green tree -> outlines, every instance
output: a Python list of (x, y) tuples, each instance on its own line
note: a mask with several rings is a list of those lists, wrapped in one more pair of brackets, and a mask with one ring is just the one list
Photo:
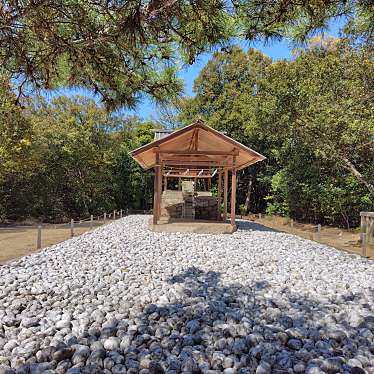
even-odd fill
[(332, 18), (345, 16), (351, 21), (350, 32), (372, 41), (373, 31), (373, 5), (371, 0), (310, 0), (306, 1), (288, 0), (265, 1), (251, 0), (155, 0), (147, 1), (61, 0), (56, 2), (52, 0), (23, 1), (5, 0), (0, 9), (0, 65), (18, 79), (20, 93), (31, 86), (49, 88), (63, 84), (85, 86), (99, 94), (109, 107), (124, 106), (133, 107), (142, 95), (148, 95), (158, 101), (165, 101), (181, 90), (181, 85), (176, 76), (174, 66), (175, 60), (181, 56), (185, 62), (192, 63), (198, 54), (219, 45), (229, 43), (234, 36), (248, 40), (288, 37), (302, 42), (315, 31), (326, 28)]
[(268, 211), (287, 215), (304, 220), (332, 222), (346, 225), (357, 224), (360, 210), (371, 209), (373, 205), (374, 145), (373, 88), (374, 66), (370, 48), (353, 48), (344, 40), (313, 40), (306, 49), (297, 49), (295, 58), (290, 61), (284, 60), (273, 62), (258, 52), (251, 50), (247, 54), (236, 48), (228, 52), (218, 53), (208, 63), (195, 82), (195, 96), (181, 101), (179, 120), (186, 122), (192, 117), (201, 116), (214, 126), (267, 156), (267, 161), (239, 174), (239, 184), (238, 199), (241, 204), (252, 194), (251, 210), (262, 210), (267, 202)]

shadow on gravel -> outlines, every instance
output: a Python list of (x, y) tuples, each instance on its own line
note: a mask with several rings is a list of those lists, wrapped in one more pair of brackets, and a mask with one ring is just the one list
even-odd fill
[(241, 220), (237, 220), (238, 229), (240, 230), (247, 231), (253, 231), (272, 232), (281, 232), (281, 231), (270, 228), (254, 222), (250, 221)]
[[(153, 361), (154, 367), (171, 369), (177, 372), (204, 372), (209, 371), (231, 373), (302, 373), (306, 371), (312, 373), (365, 373), (359, 366), (374, 366), (372, 340), (374, 328), (374, 317), (362, 319), (346, 315), (339, 310), (339, 305), (363, 303), (360, 295), (336, 295), (335, 300), (311, 300), (304, 298), (285, 287), (280, 294), (271, 296), (269, 292), (271, 285), (265, 281), (260, 281), (246, 287), (240, 284), (222, 285), (220, 273), (191, 268), (184, 273), (169, 279), (169, 283), (179, 290), (180, 302), (167, 304), (162, 306), (148, 305), (140, 319), (148, 334), (157, 338), (150, 344), (147, 358)], [(168, 357), (164, 357), (164, 352), (168, 352)]]
[[(139, 299), (134, 299), (134, 305), (121, 302), (115, 307), (122, 319), (104, 323), (88, 323), (79, 337), (65, 336), (65, 342), (38, 352), (34, 361), (45, 362), (31, 365), (35, 370), (29, 371), (30, 365), (24, 365), (20, 373), (39, 373), (41, 367), (54, 369), (48, 373), (88, 374), (95, 373), (170, 373), (260, 373), (366, 373), (358, 366), (374, 367), (373, 345), (374, 320), (373, 313), (363, 295), (347, 293), (324, 299), (313, 300), (303, 297), (285, 286), (276, 293), (267, 281), (259, 281), (248, 285), (236, 284), (224, 285), (221, 273), (210, 271), (206, 272), (194, 267), (168, 280), (170, 288), (161, 305), (150, 304), (142, 308)], [(358, 304), (372, 314), (365, 318), (357, 316), (349, 310)]]

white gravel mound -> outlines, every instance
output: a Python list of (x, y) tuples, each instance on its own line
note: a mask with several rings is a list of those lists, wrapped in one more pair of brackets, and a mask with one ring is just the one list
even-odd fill
[(232, 235), (161, 234), (147, 231), (148, 216), (130, 216), (98, 229), (0, 267), (0, 374), (25, 373), (170, 373), (374, 373), (374, 301), (373, 262), (291, 235), (277, 232), (249, 222), (240, 222), (240, 229)]

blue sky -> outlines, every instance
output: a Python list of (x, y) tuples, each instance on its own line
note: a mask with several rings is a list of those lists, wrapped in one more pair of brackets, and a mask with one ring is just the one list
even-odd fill
[[(245, 42), (241, 43), (242, 49), (254, 48), (258, 49), (270, 57), (274, 60), (285, 59), (290, 59), (292, 56), (292, 49), (295, 47), (285, 40), (265, 44), (260, 42), (252, 43)], [(210, 53), (200, 56), (194, 64), (181, 69), (179, 76), (184, 80), (185, 88), (185, 95), (189, 96), (193, 95), (193, 82), (201, 70), (213, 55)], [(153, 103), (148, 100), (144, 100), (134, 111), (125, 111), (130, 114), (134, 114), (145, 120), (150, 119), (157, 119), (159, 116), (157, 108)], [(337, 19), (330, 23), (329, 29), (324, 33), (333, 36), (339, 36), (339, 30), (343, 24), (343, 19)]]
[[(242, 42), (241, 45), (242, 49), (255, 48), (263, 52), (274, 60), (283, 59), (288, 59), (292, 57), (292, 51), (293, 47), (287, 40), (283, 40), (266, 44), (259, 42), (254, 43)], [(201, 70), (212, 56), (212, 53), (207, 53), (200, 56), (192, 65), (183, 67), (179, 72), (179, 76), (183, 79), (185, 86), (184, 94), (188, 96), (193, 95), (193, 82)], [(157, 120), (159, 117), (159, 112), (156, 105), (149, 100), (145, 99), (133, 110), (121, 110), (121, 112), (130, 115), (136, 115), (143, 120)], [(50, 92), (46, 92), (45, 95), (48, 98), (59, 95), (72, 95), (77, 94), (82, 95), (93, 96), (90, 91), (82, 88), (72, 89), (66, 88)], [(334, 36), (338, 36), (339, 30), (343, 23), (343, 20), (339, 19), (331, 22), (329, 28), (325, 33), (326, 34)]]

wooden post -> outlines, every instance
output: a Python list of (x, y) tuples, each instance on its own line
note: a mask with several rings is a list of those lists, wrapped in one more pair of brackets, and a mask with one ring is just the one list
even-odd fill
[(94, 229), (93, 228), (93, 215), (91, 215), (90, 218), (90, 230)]
[(157, 224), (158, 218), (158, 210), (157, 212), (158, 206), (158, 194), (157, 190), (158, 188), (158, 181), (159, 167), (158, 165), (153, 169), (155, 170), (154, 183), (154, 194), (153, 213), (153, 223), (154, 225)]
[(182, 189), (181, 177), (179, 177), (178, 180), (178, 190), (181, 191)]
[[(235, 226), (235, 216), (236, 210), (235, 212), (236, 200), (236, 170), (235, 166), (234, 166), (232, 170), (232, 181), (231, 200), (231, 210), (230, 217), (231, 225)], [(234, 164), (235, 165), (235, 161)]]
[(230, 217), (231, 225), (233, 226), (235, 225), (236, 201), (236, 156), (233, 156), (232, 178), (231, 189), (231, 208)]
[(208, 180), (207, 184), (208, 182), (208, 186), (207, 190), (210, 191), (211, 189), (211, 176), (210, 178), (209, 176)]
[(259, 213), (259, 219), (262, 219), (262, 213)]
[(123, 218), (123, 211), (124, 210), (120, 209), (120, 218)]
[(103, 217), (104, 225), (106, 222), (106, 213), (104, 213)]
[(317, 227), (317, 240), (320, 240), (321, 236), (321, 224), (318, 224)]
[(42, 237), (42, 226), (40, 225), (38, 225), (37, 232), (37, 249), (41, 249), (42, 245), (41, 243)]
[(164, 191), (168, 190), (167, 189), (167, 176), (164, 176)]
[(161, 164), (160, 165), (158, 180), (158, 203), (157, 207), (158, 211), (158, 218), (159, 220), (161, 216), (161, 212), (162, 194), (162, 176), (163, 168)]
[(361, 245), (361, 255), (364, 257), (366, 257), (366, 233), (360, 233)]
[(117, 219), (116, 218), (116, 210), (114, 210), (113, 213), (113, 220)]
[(228, 186), (228, 171), (226, 168), (224, 171), (224, 193), (223, 202), (224, 206), (223, 207), (223, 220), (226, 221), (227, 219), (227, 204)]
[(161, 172), (160, 168), (160, 164), (159, 155), (158, 149), (156, 149), (156, 164), (154, 170), (155, 170), (154, 183), (154, 193), (153, 214), (153, 224), (157, 224), (159, 217), (159, 197), (160, 193), (159, 188), (159, 181)]
[(217, 200), (217, 206), (218, 210), (217, 213), (217, 217), (220, 221), (221, 219), (221, 208), (222, 188), (222, 173), (223, 172), (219, 171), (218, 176), (218, 183)]
[(291, 232), (293, 232), (294, 226), (294, 220), (292, 219), (290, 220)]
[(72, 239), (74, 236), (74, 221), (75, 220), (71, 219), (70, 224), (70, 235)]

